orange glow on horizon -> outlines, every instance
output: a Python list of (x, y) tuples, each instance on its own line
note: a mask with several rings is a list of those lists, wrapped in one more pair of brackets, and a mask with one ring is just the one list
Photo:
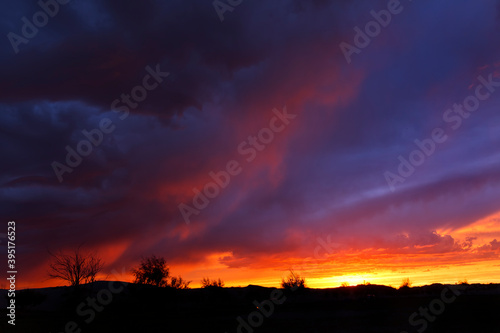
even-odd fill
[[(500, 212), (456, 230), (441, 229), (435, 233), (441, 237), (449, 235), (456, 241), (453, 250), (434, 252), (432, 246), (416, 246), (412, 249), (405, 247), (397, 249), (385, 248), (376, 248), (356, 250), (344, 250), (331, 254), (322, 253), (322, 257), (314, 258), (312, 252), (308, 258), (300, 257), (264, 255), (254, 258), (236, 258), (232, 251), (216, 252), (205, 255), (202, 263), (170, 265), (170, 274), (192, 281), (190, 287), (195, 288), (200, 287), (201, 278), (222, 279), (226, 287), (239, 286), (243, 287), (251, 284), (269, 287), (279, 287), (282, 278), (286, 277), (290, 268), (306, 279), (307, 286), (313, 288), (326, 288), (339, 287), (343, 282), (353, 286), (367, 282), (376, 284), (400, 287), (403, 278), (409, 278), (415, 287), (435, 283), (451, 284), (466, 280), (470, 283), (500, 283), (500, 248), (492, 241), (500, 239)], [(132, 282), (131, 268), (137, 266), (138, 263), (120, 267), (116, 263), (131, 243), (126, 240), (100, 249), (99, 253), (107, 264), (104, 271), (98, 276), (98, 280), (117, 280)], [(23, 278), (18, 281), (19, 289), (44, 287), (64, 285), (63, 281), (51, 280), (46, 279), (46, 270), (41, 265), (37, 272), (43, 279)], [(291, 229), (290, 234), (294, 240), (301, 240)]]

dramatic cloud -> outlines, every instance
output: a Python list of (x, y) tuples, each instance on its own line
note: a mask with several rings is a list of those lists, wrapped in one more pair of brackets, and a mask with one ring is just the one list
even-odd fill
[[(411, 271), (417, 284), (434, 280), (429, 270), (440, 270), (435, 279), (454, 281), (458, 272), (469, 275), (469, 281), (490, 282), (494, 268), (498, 274), (500, 227), (500, 110), (500, 59), (498, 1), (439, 3), (401, 1), (402, 10), (347, 62), (340, 43), (356, 46), (356, 36), (366, 25), (392, 1), (319, 1), (285, 0), (261, 2), (245, 1), (225, 14), (222, 23), (211, 1), (69, 1), (29, 40), (14, 47), (7, 36), (11, 32), (23, 37), (23, 24), (42, 8), (35, 2), (20, 1), (6, 5), (0, 16), (4, 42), (0, 52), (0, 134), (2, 161), (0, 168), (1, 223), (16, 220), (20, 285), (35, 286), (46, 283), (47, 250), (70, 249), (80, 245), (99, 250), (106, 261), (105, 273), (135, 266), (143, 255), (164, 255), (177, 273), (196, 282), (208, 274), (225, 279), (228, 285), (252, 283), (276, 284), (286, 269), (300, 266), (317, 286), (335, 285), (334, 275), (365, 276), (400, 280), (401, 273)], [(459, 271), (472, 263), (480, 265), (480, 270)], [(453, 104), (465, 104), (459, 113)]]

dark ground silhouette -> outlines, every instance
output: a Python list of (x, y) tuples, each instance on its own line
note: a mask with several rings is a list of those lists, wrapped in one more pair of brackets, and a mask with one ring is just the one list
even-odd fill
[[(417, 332), (425, 327), (425, 332), (472, 332), (500, 332), (500, 284), (448, 285), (435, 284), (430, 286), (395, 289), (390, 287), (373, 285), (326, 289), (305, 289), (293, 291), (255, 286), (227, 288), (210, 288), (181, 290), (144, 285), (113, 283), (101, 281), (75, 288), (61, 287), (17, 291), (16, 327), (7, 324), (5, 290), (0, 291), (1, 318), (0, 332), (50, 332), (54, 333), (67, 332), (222, 332), (364, 332)], [(419, 308), (427, 309), (427, 315), (419, 314)], [(408, 319), (415, 313), (412, 326)]]

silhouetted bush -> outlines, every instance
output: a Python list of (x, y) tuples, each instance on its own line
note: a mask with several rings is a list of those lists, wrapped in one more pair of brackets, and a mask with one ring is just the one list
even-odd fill
[(208, 278), (203, 278), (201, 282), (202, 286), (202, 288), (206, 288), (211, 287), (220, 288), (224, 287), (224, 283), (220, 278), (217, 280), (211, 280)]
[(404, 278), (402, 281), (402, 283), (400, 287), (398, 288), (401, 289), (407, 289), (411, 287), (412, 285), (412, 283), (409, 278)]
[(286, 279), (282, 279), (281, 286), (283, 289), (288, 290), (294, 291), (298, 289), (303, 289), (306, 287), (305, 283), (305, 279), (301, 277), (292, 270), (290, 270), (290, 273)]
[(190, 281), (183, 280), (180, 276), (176, 277), (174, 276), (172, 277), (171, 277), (170, 281), (167, 285), (170, 287), (177, 289), (189, 289), (189, 284), (192, 282)]

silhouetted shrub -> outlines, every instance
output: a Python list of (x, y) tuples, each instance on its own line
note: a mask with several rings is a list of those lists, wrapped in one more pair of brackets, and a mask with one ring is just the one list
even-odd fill
[(282, 279), (281, 286), (283, 289), (288, 290), (294, 291), (298, 289), (303, 289), (306, 287), (305, 283), (305, 279), (301, 277), (292, 270), (290, 270), (290, 273), (286, 279)]
[(208, 278), (203, 278), (201, 282), (203, 288), (211, 287), (220, 288), (224, 287), (224, 283), (220, 278), (217, 280), (211, 280)]
[(406, 289), (411, 287), (412, 285), (412, 283), (409, 278), (404, 278), (402, 281), (402, 283), (400, 287), (398, 288), (400, 289), (404, 289), (402, 288)]
[(174, 276), (172, 277), (171, 277), (170, 281), (167, 285), (170, 287), (177, 289), (189, 289), (189, 284), (192, 282), (190, 281), (183, 280), (180, 276), (176, 277)]

